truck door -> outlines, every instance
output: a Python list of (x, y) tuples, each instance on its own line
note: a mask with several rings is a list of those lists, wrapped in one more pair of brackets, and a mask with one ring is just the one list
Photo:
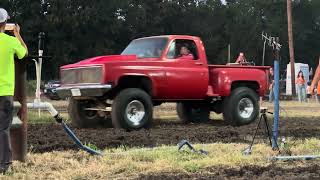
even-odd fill
[[(166, 94), (168, 99), (201, 99), (205, 97), (207, 92), (209, 77), (208, 72), (208, 68), (206, 60), (199, 57), (199, 50), (196, 45), (200, 43), (193, 40), (181, 39), (177, 39), (172, 41), (170, 45), (166, 56), (165, 71), (168, 85)], [(182, 57), (180, 52), (182, 48), (186, 48), (190, 54)]]

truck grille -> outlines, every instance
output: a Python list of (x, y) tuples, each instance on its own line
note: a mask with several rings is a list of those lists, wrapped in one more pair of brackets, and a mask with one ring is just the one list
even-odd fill
[(74, 84), (100, 84), (102, 81), (103, 75), (101, 66), (96, 66), (92, 67), (84, 67), (68, 69), (62, 69), (61, 72), (61, 82), (63, 85)]

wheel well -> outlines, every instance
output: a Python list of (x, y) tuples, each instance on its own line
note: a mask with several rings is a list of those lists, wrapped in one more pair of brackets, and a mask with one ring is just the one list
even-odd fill
[(128, 88), (139, 88), (143, 90), (149, 94), (151, 97), (152, 95), (152, 82), (148, 77), (136, 76), (124, 76), (120, 78), (115, 89), (113, 93), (115, 95), (121, 91), (122, 90)]
[(231, 88), (231, 90), (233, 90), (239, 87), (247, 87), (255, 91), (256, 92), (260, 91), (259, 90), (259, 86), (258, 82), (252, 81), (236, 81), (238, 82), (233, 82)]

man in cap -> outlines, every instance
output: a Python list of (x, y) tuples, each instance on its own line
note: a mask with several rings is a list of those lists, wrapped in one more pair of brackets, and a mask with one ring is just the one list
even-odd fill
[(4, 33), (6, 30), (6, 24), (8, 19), (10, 18), (6, 10), (0, 7), (0, 174), (6, 172), (11, 164), (12, 158), (10, 141), (10, 137), (9, 133), (12, 120), (13, 101), (15, 77), (15, 73), (14, 60), (15, 56), (19, 59), (23, 58), (27, 55), (28, 49), (20, 35), (20, 28), (17, 24), (12, 30), (15, 37), (10, 36)]

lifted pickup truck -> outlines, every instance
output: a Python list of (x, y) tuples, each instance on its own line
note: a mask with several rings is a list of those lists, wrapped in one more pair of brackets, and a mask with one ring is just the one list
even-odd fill
[[(149, 37), (133, 40), (120, 55), (102, 56), (96, 57), (61, 67), (61, 87), (56, 90), (61, 98), (70, 97), (69, 108), (69, 113), (73, 123), (80, 127), (87, 127), (96, 125), (100, 122), (112, 123), (114, 128), (135, 129), (144, 128), (151, 125), (153, 116), (153, 107), (165, 102), (177, 102), (177, 114), (184, 123), (208, 121), (210, 112), (223, 113), (224, 118), (230, 125), (239, 126), (251, 123), (256, 119), (259, 113), (259, 96), (263, 96), (268, 87), (268, 73), (269, 67), (264, 66), (228, 65), (208, 65), (204, 45), (200, 38), (191, 36), (170, 35)], [(187, 47), (193, 59), (179, 57), (181, 47)]]

